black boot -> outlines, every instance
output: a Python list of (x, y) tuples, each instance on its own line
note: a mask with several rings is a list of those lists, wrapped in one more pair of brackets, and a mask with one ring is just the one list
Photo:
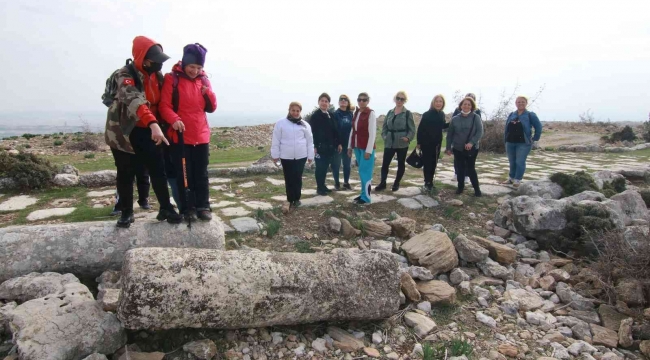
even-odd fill
[(177, 224), (182, 222), (182, 217), (174, 210), (172, 206), (167, 207), (169, 208), (161, 208), (156, 218), (157, 220), (162, 221), (167, 220), (168, 223), (173, 224)]
[(392, 186), (392, 191), (398, 191), (400, 187), (400, 186), (399, 182), (394, 182), (394, 184)]
[(478, 188), (476, 188), (475, 191), (475, 197), (481, 197), (482, 195), (482, 193), (480, 189)]
[(455, 194), (459, 195), (463, 193), (464, 189), (463, 187), (458, 187), (455, 193)]
[(122, 228), (129, 228), (134, 221), (134, 216), (132, 211), (122, 211), (122, 213), (120, 217), (117, 222), (116, 226)]
[(212, 218), (211, 212), (208, 210), (199, 210), (197, 215), (198, 219), (200, 219), (204, 221), (210, 221)]
[(386, 182), (384, 181), (382, 181), (379, 185), (374, 188), (375, 191), (382, 191), (386, 189)]

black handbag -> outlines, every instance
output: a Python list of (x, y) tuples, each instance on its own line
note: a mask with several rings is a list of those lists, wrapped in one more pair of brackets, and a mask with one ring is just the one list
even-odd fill
[(423, 167), (423, 163), (421, 155), (417, 152), (417, 149), (414, 149), (411, 154), (407, 157), (406, 162), (411, 166), (415, 168), (421, 168)]

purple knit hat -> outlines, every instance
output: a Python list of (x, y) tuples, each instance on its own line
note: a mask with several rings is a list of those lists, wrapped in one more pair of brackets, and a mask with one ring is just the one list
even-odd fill
[(182, 65), (183, 69), (187, 65), (192, 64), (196, 64), (204, 67), (206, 52), (207, 54), (207, 49), (198, 43), (194, 44), (189, 44), (185, 46), (183, 50)]

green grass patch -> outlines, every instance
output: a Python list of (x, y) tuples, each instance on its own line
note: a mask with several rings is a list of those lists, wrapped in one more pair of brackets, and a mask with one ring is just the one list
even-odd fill
[(90, 172), (104, 170), (115, 170), (114, 159), (110, 153), (104, 153), (94, 154), (94, 157), (86, 158), (87, 154), (75, 153), (70, 155), (55, 155), (45, 156), (50, 162), (58, 168), (66, 164), (70, 164), (76, 167), (81, 172)]
[(255, 147), (247, 147), (243, 148), (238, 148), (218, 150), (211, 149), (209, 164), (213, 165), (218, 164), (224, 164), (242, 162), (252, 162), (257, 160), (266, 155), (270, 152), (269, 147), (264, 147), (262, 151)]
[(450, 304), (440, 303), (442, 304), (437, 304), (433, 306), (432, 305), (431, 316), (434, 320), (438, 326), (447, 324), (453, 322), (453, 316), (458, 313), (462, 309), (456, 304)]
[(270, 238), (274, 237), (279, 231), (281, 227), (281, 223), (279, 221), (275, 220), (270, 220), (266, 225), (267, 236)]
[(61, 140), (55, 140), (53, 143), (54, 146), (61, 146), (63, 143), (63, 141)]
[(87, 153), (89, 154), (85, 154), (84, 157), (86, 159), (93, 159), (95, 158), (95, 154), (93, 153)]
[(295, 248), (296, 248), (296, 252), (301, 253), (313, 253), (316, 251), (311, 248), (311, 244), (307, 241), (299, 241), (294, 244)]

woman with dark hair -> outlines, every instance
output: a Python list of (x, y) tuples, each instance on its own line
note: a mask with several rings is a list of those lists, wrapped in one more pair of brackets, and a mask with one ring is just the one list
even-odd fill
[(348, 143), (348, 157), (351, 157), (354, 152), (358, 167), (359, 175), (361, 183), (361, 194), (353, 200), (359, 205), (365, 205), (371, 203), (370, 193), (374, 168), (375, 154), (375, 143), (377, 130), (376, 123), (376, 116), (374, 111), (368, 107), (370, 99), (368, 93), (364, 92), (359, 94), (357, 99), (358, 107), (353, 116), (352, 129)]
[(336, 154), (333, 162), (332, 163), (332, 170), (335, 183), (335, 190), (340, 190), (339, 173), (339, 169), (342, 162), (343, 168), (343, 174), (344, 178), (343, 189), (352, 190), (349, 182), (351, 166), (351, 158), (347, 156), (348, 141), (352, 127), (352, 121), (354, 106), (352, 106), (349, 97), (344, 94), (339, 97), (339, 108), (334, 113), (334, 117), (336, 121), (338, 130), (338, 138), (340, 139), (342, 147), (342, 151)]
[[(209, 184), (207, 167), (209, 162), (210, 129), (206, 114), (214, 112), (217, 106), (216, 96), (212, 90), (211, 85), (203, 69), (207, 49), (197, 43), (184, 46), (182, 60), (172, 67), (172, 72), (165, 75), (160, 106), (160, 114), (166, 122), (171, 125), (167, 134), (172, 144), (171, 155), (175, 172), (179, 177), (176, 183), (180, 201), (178, 205), (179, 211), (188, 221), (199, 219), (207, 221), (212, 219), (211, 210), (209, 202)], [(185, 195), (183, 177), (183, 159), (185, 159), (185, 166), (188, 186), (192, 194), (192, 199), (187, 199)], [(184, 137), (181, 145), (179, 133)]]
[(444, 96), (439, 94), (433, 98), (430, 109), (422, 115), (422, 118), (417, 131), (417, 148), (422, 151), (424, 186), (426, 190), (431, 191), (434, 186), (433, 180), (439, 157), (441, 150), (441, 145), (443, 138), (443, 129), (447, 129), (450, 125), (446, 121), (444, 112), (445, 102)]
[(327, 93), (322, 93), (318, 99), (318, 108), (311, 116), (309, 121), (312, 131), (316, 166), (315, 175), (317, 186), (317, 195), (326, 195), (332, 191), (326, 187), (325, 183), (327, 171), (334, 161), (336, 154), (341, 152), (342, 147), (338, 132), (338, 128), (334, 118), (334, 114), (329, 111), (329, 107), (331, 99)]
[(274, 127), (271, 150), (271, 155), (274, 162), (281, 161), (285, 181), (285, 185), (287, 200), (292, 208), (300, 206), (301, 191), (302, 185), (302, 176), (306, 162), (312, 163), (314, 156), (314, 150), (312, 134), (310, 125), (301, 118), (302, 105), (298, 102), (292, 102), (289, 107), (289, 112), (287, 116), (276, 123)]
[[(457, 107), (454, 111), (452, 115), (453, 118), (461, 113), (461, 111), (460, 107)], [(476, 95), (473, 93), (468, 93), (464, 96), (471, 98), (476, 102)], [(478, 104), (477, 107), (475, 111), (474, 112), (481, 117), (482, 115), (481, 110), (478, 108)], [(454, 169), (454, 176), (453, 181), (457, 181), (457, 171), (458, 170)], [(465, 175), (465, 182), (468, 183), (469, 181), (469, 177)], [(467, 169), (465, 173), (466, 174), (468, 174)]]
[(394, 97), (395, 107), (388, 112), (384, 121), (381, 134), (385, 144), (381, 172), (381, 183), (374, 189), (377, 191), (385, 190), (389, 166), (396, 154), (397, 155), (398, 167), (396, 177), (392, 187), (392, 191), (399, 190), (401, 180), (405, 171), (405, 162), (410, 141), (414, 138), (416, 129), (412, 113), (404, 106), (409, 99), (405, 91), (398, 91)]
[(454, 166), (458, 173), (457, 181), (459, 186), (455, 194), (460, 194), (463, 192), (465, 183), (464, 178), (467, 172), (477, 197), (482, 196), (479, 185), (475, 164), (479, 149), (479, 142), (483, 134), (483, 125), (480, 117), (474, 112), (476, 109), (476, 104), (471, 97), (466, 97), (460, 102), (459, 106), (461, 110), (460, 114), (452, 118), (447, 134), (446, 153), (451, 156), (453, 148), (454, 162)]

